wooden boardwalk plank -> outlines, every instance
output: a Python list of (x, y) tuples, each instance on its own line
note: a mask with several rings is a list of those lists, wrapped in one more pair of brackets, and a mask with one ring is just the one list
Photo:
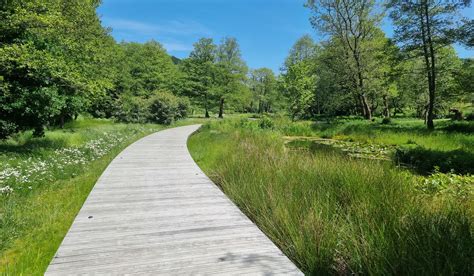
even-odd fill
[(116, 157), (101, 176), (83, 206), (49, 266), (45, 275), (92, 275), (96, 274), (119, 275), (129, 274), (174, 275), (303, 275), (297, 268), (211, 181), (200, 169), (189, 154), (186, 143), (188, 136), (198, 129), (200, 125), (194, 125), (161, 131), (144, 138), (131, 145)]

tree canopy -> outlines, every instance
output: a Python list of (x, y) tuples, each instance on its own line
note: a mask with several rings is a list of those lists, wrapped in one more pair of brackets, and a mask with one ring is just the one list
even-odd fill
[[(126, 122), (170, 122), (187, 114), (203, 114), (206, 118), (214, 114), (222, 118), (226, 112), (287, 112), (292, 119), (310, 119), (319, 116), (360, 115), (368, 119), (377, 116), (386, 117), (403, 114), (425, 118), (428, 128), (434, 128), (433, 118), (446, 115), (451, 110), (473, 105), (473, 59), (459, 59), (451, 45), (456, 42), (472, 47), (473, 20), (459, 16), (459, 9), (470, 5), (471, 1), (391, 0), (383, 3), (372, 0), (308, 0), (305, 5), (311, 12), (310, 23), (322, 37), (316, 43), (309, 34), (298, 39), (290, 50), (278, 74), (267, 68), (247, 68), (237, 38), (225, 37), (217, 43), (211, 38), (202, 38), (197, 41), (188, 57), (183, 59), (170, 56), (159, 42), (152, 40), (145, 43), (127, 42), (116, 42), (110, 34), (110, 29), (103, 27), (96, 11), (100, 4), (98, 0), (13, 0), (0, 2), (0, 138), (5, 138), (20, 131), (33, 130), (35, 136), (42, 136), (45, 127), (60, 127), (82, 113), (88, 113), (95, 117), (112, 118)], [(394, 39), (387, 38), (381, 28), (386, 9), (396, 28)], [(156, 114), (170, 114), (168, 119)]]

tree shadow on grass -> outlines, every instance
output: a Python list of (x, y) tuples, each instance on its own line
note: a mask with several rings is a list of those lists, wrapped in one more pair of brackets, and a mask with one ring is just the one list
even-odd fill
[(21, 154), (27, 154), (32, 153), (36, 151), (43, 150), (53, 150), (66, 147), (68, 144), (67, 138), (56, 138), (52, 139), (44, 137), (46, 138), (30, 138), (26, 140), (26, 142), (17, 144), (5, 142), (0, 142), (0, 154), (6, 154), (10, 153)]
[(474, 134), (474, 123), (470, 122), (455, 122), (457, 123), (452, 123), (442, 127), (441, 130), (443, 130), (447, 132), (461, 133), (470, 134)]
[(407, 165), (419, 173), (425, 175), (432, 173), (437, 169), (441, 172), (445, 173), (453, 171), (459, 174), (474, 174), (474, 154), (461, 149), (449, 151), (442, 151), (424, 148), (420, 146), (414, 147), (403, 147), (396, 150), (394, 157), (397, 163)]

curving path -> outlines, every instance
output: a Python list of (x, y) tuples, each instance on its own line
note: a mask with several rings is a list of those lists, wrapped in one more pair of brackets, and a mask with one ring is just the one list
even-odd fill
[(113, 275), (122, 274), (177, 274), (181, 275), (238, 274), (266, 275), (283, 274), (302, 274), (295, 266), (206, 176), (192, 159), (187, 149), (186, 143), (188, 136), (198, 129), (200, 125), (193, 125), (161, 131), (144, 138), (131, 145), (116, 157), (101, 176), (80, 211), (47, 270), (46, 275), (103, 274)]

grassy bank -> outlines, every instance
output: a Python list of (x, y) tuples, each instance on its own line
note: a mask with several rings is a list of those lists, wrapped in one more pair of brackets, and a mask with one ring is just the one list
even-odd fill
[[(396, 168), (389, 162), (353, 158), (331, 151), (321, 150), (314, 154), (303, 151), (292, 151), (285, 148), (282, 137), (290, 134), (288, 129), (296, 127), (287, 124), (285, 132), (283, 125), (268, 126), (257, 121), (240, 120), (209, 124), (190, 139), (189, 146), (194, 158), (203, 169), (248, 216), (305, 272), (311, 274), (339, 274), (358, 273), (375, 275), (396, 274), (473, 274), (474, 246), (472, 219), (472, 198), (459, 201), (449, 197), (429, 195), (416, 188), (417, 178), (411, 174)], [(307, 133), (297, 132), (292, 135), (316, 135), (317, 130), (310, 126)]]
[(290, 122), (284, 118), (278, 118), (274, 120), (274, 128), (290, 138), (301, 138), (316, 137), (330, 139), (343, 142), (347, 145), (349, 150), (356, 150), (361, 149), (361, 152), (372, 151), (374, 156), (379, 152), (375, 150), (389, 151), (389, 157), (399, 162), (412, 166), (415, 171), (422, 174), (430, 174), (437, 170), (446, 173), (453, 171), (462, 174), (474, 174), (474, 126), (474, 122), (453, 122), (449, 120), (438, 120), (436, 131), (428, 131), (422, 120), (416, 119), (392, 119), (390, 123), (384, 125), (380, 119), (371, 122), (360, 119), (337, 119), (330, 122), (323, 121), (311, 122), (307, 121), (299, 122)]
[[(30, 133), (24, 133), (0, 143), (0, 273), (11, 275), (25, 274), (30, 275), (40, 275), (44, 272), (75, 217), (96, 181), (103, 171), (114, 157), (129, 144), (144, 136), (165, 128), (159, 125), (118, 124), (108, 120), (81, 119), (67, 125), (64, 129), (47, 131), (45, 138), (32, 138)], [(199, 120), (179, 121), (177, 125), (189, 124)]]

